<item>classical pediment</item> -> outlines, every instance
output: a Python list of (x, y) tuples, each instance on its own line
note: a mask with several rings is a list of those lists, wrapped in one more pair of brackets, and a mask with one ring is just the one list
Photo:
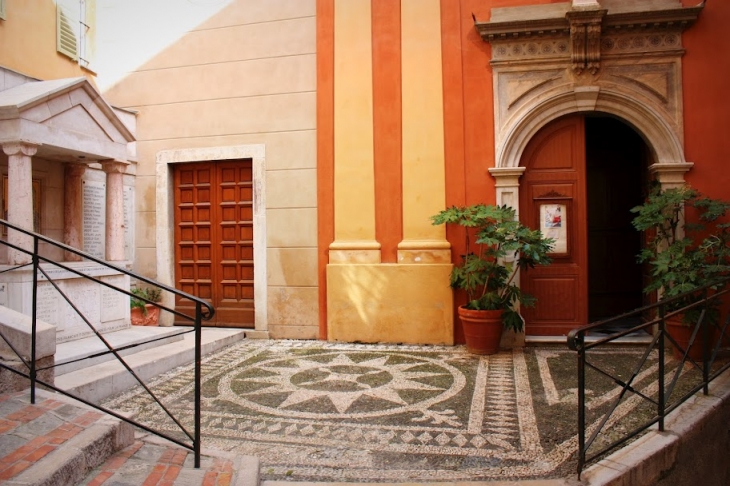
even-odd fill
[(128, 160), (127, 144), (134, 141), (132, 133), (86, 78), (73, 78), (47, 81), (32, 81), (0, 92), (0, 142), (22, 140), (40, 146), (38, 155), (64, 160), (63, 154), (88, 154), (89, 158), (98, 160), (105, 159)]

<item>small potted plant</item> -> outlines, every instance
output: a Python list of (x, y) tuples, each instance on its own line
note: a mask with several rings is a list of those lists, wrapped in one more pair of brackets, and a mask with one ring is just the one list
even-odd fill
[(454, 266), (450, 279), (451, 288), (466, 291), (468, 303), (458, 308), (458, 313), (463, 326), (467, 350), (476, 354), (492, 354), (498, 352), (503, 326), (518, 332), (523, 330), (523, 321), (518, 311), (518, 305), (534, 306), (536, 299), (522, 291), (515, 281), (518, 270), (551, 263), (548, 254), (552, 249), (553, 240), (544, 236), (539, 230), (532, 230), (515, 219), (515, 210), (507, 206), (479, 204), (465, 207), (452, 207), (444, 210), (431, 218), (434, 225), (449, 224), (461, 226), (466, 234), (466, 252), (462, 257), (461, 263)]
[[(646, 233), (645, 245), (638, 257), (638, 262), (648, 265), (651, 279), (644, 289), (647, 294), (657, 292), (660, 298), (667, 299), (684, 295), (684, 297), (674, 300), (667, 310), (673, 312), (690, 305), (696, 297), (691, 291), (715, 284), (730, 273), (730, 225), (725, 217), (730, 209), (730, 203), (701, 196), (698, 191), (688, 186), (663, 190), (657, 186), (649, 194), (645, 203), (632, 209), (636, 215), (632, 222), (635, 228)], [(696, 323), (702, 308), (694, 308), (666, 320), (668, 332), (686, 350), (691, 334), (690, 325)], [(719, 309), (714, 305), (704, 310), (711, 321), (717, 319)], [(684, 222), (686, 208), (693, 208), (697, 223)], [(701, 346), (694, 346), (692, 358), (701, 358)], [(675, 356), (679, 356), (675, 348)]]
[(161, 289), (148, 287), (149, 288), (134, 288), (130, 290), (135, 297), (130, 297), (130, 317), (132, 325), (153, 326), (158, 325), (159, 317), (161, 309), (153, 304), (161, 301)]

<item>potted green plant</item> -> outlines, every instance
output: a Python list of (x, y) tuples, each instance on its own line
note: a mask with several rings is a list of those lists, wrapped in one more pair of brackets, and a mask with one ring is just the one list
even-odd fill
[[(648, 265), (650, 280), (643, 290), (648, 294), (656, 292), (661, 299), (675, 298), (667, 310), (672, 313), (691, 304), (698, 297), (691, 292), (708, 286), (712, 289), (715, 284), (730, 273), (730, 225), (725, 217), (730, 209), (730, 202), (704, 197), (696, 190), (688, 186), (663, 190), (657, 185), (649, 194), (645, 203), (632, 209), (636, 215), (633, 222), (635, 229), (646, 232), (644, 247), (638, 256), (638, 262)], [(691, 332), (690, 325), (696, 322), (703, 309), (696, 307), (667, 319), (667, 330), (679, 345), (687, 349)], [(710, 321), (716, 319), (719, 311), (717, 305), (703, 307)], [(692, 207), (696, 223), (685, 222), (685, 210)], [(695, 345), (693, 358), (701, 358), (701, 347)]]
[(155, 326), (158, 325), (160, 312), (161, 309), (152, 303), (161, 302), (161, 289), (149, 287), (147, 288), (134, 288), (130, 290), (134, 297), (130, 297), (130, 318), (133, 325)]
[(534, 306), (536, 299), (522, 291), (514, 280), (519, 270), (550, 263), (549, 253), (554, 241), (546, 237), (538, 230), (533, 230), (521, 224), (516, 218), (515, 210), (507, 206), (478, 204), (465, 207), (449, 207), (431, 218), (434, 225), (456, 225), (462, 227), (466, 236), (466, 252), (451, 271), (450, 284), (453, 289), (465, 290), (468, 304), (458, 307), (458, 313), (463, 326), (467, 350), (477, 354), (492, 354), (498, 351), (503, 327), (519, 332), (523, 330), (523, 321), (518, 311), (518, 305)]

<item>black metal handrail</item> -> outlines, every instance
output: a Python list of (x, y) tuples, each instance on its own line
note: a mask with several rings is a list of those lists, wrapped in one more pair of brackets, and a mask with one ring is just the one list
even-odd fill
[[(727, 303), (730, 279), (726, 279), (699, 289), (645, 306), (609, 319), (603, 320), (571, 331), (568, 336), (568, 346), (578, 353), (578, 478), (587, 464), (624, 444), (657, 423), (659, 431), (664, 431), (664, 422), (667, 415), (700, 390), (707, 396), (710, 382), (730, 367), (730, 361), (713, 369), (726, 338), (730, 315), (723, 320), (720, 313), (721, 303)], [(651, 338), (641, 357), (634, 365), (628, 379), (623, 378), (590, 359), (589, 352), (604, 345), (615, 344), (619, 338), (623, 338), (642, 331)], [(621, 436), (588, 454), (588, 450), (605, 430), (614, 413), (630, 393), (655, 408), (655, 414), (624, 434), (618, 434), (614, 428), (610, 433)], [(596, 425), (591, 427), (590, 436), (586, 438), (588, 430), (586, 422), (586, 370), (592, 370), (620, 387), (620, 391)], [(656, 399), (636, 387), (637, 378), (653, 351), (657, 352)], [(693, 317), (692, 322), (685, 322), (691, 329), (689, 344), (684, 348), (667, 330), (667, 320), (688, 315), (688, 310)], [(687, 366), (701, 372), (699, 383), (685, 390), (681, 395), (673, 396), (679, 379)], [(667, 343), (677, 349), (682, 358), (672, 362), (675, 367), (668, 381), (667, 366), (669, 359), (666, 352)], [(641, 323), (599, 337), (590, 336), (632, 319)], [(702, 359), (691, 358), (690, 351), (697, 346), (701, 347)]]
[[(30, 379), (30, 401), (35, 404), (35, 387), (39, 384), (133, 425), (153, 434), (164, 438), (184, 448), (193, 451), (196, 469), (200, 467), (201, 442), (201, 400), (201, 351), (202, 321), (211, 319), (215, 312), (214, 308), (207, 302), (199, 298), (95, 257), (89, 254), (39, 234), (29, 231), (0, 219), (0, 227), (8, 228), (7, 235), (14, 231), (32, 238), (32, 250), (11, 243), (4, 239), (0, 239), (0, 244), (31, 256), (31, 262), (4, 269), (1, 273), (10, 272), (32, 266), (33, 279), (32, 302), (31, 356), (27, 361), (21, 354), (0, 331), (0, 336), (29, 371), (25, 373), (0, 363), (0, 367)], [(194, 422), (192, 431), (188, 430), (160, 400), (120, 355), (120, 351), (152, 342), (156, 339), (117, 349), (112, 346), (62, 290), (41, 265), (42, 262), (57, 267), (120, 293), (156, 306), (176, 316), (180, 322), (190, 322), (192, 329), (181, 331), (178, 335), (194, 333), (195, 348), (194, 353), (195, 368), (194, 373)], [(89, 359), (104, 355), (112, 354), (145, 390), (190, 441), (189, 443), (136, 421), (130, 418), (61, 389), (38, 378), (38, 372), (57, 366), (36, 367), (37, 310), (37, 290), (39, 275), (47, 280), (106, 347), (107, 351), (91, 355), (81, 359)], [(86, 260), (128, 276), (140, 282), (156, 287), (175, 296), (192, 301), (195, 305), (195, 314), (191, 316), (159, 303), (134, 294), (128, 290), (116, 287), (76, 268), (48, 258), (39, 253), (40, 242), (76, 255)]]

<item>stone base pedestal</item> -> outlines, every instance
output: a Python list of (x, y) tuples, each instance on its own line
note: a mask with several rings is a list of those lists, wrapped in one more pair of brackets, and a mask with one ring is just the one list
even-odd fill
[[(3, 368), (0, 368), (0, 394), (22, 391), (28, 389), (30, 385), (30, 379)], [(29, 374), (29, 370), (21, 360), (6, 360), (0, 357), (0, 363), (25, 374)], [(37, 372), (37, 379), (50, 384), (54, 384), (54, 367)], [(54, 363), (54, 356), (49, 356), (36, 361), (36, 367), (40, 368), (51, 367)]]
[(329, 264), (327, 268), (327, 298), (328, 340), (333, 341), (379, 343), (436, 344), (453, 345), (453, 299), (452, 290), (449, 286), (449, 276), (452, 268), (452, 264)]
[[(43, 268), (73, 304), (98, 331), (103, 333), (130, 328), (130, 308), (128, 296), (49, 264)], [(56, 342), (59, 343), (94, 335), (92, 330), (50, 282), (39, 278), (37, 293), (37, 318), (56, 327)], [(0, 304), (27, 315), (32, 315), (32, 302), (33, 282), (31, 269), (22, 269), (0, 275)], [(130, 285), (129, 277), (108, 268), (89, 262), (69, 262), (64, 264), (116, 287), (128, 290)]]

